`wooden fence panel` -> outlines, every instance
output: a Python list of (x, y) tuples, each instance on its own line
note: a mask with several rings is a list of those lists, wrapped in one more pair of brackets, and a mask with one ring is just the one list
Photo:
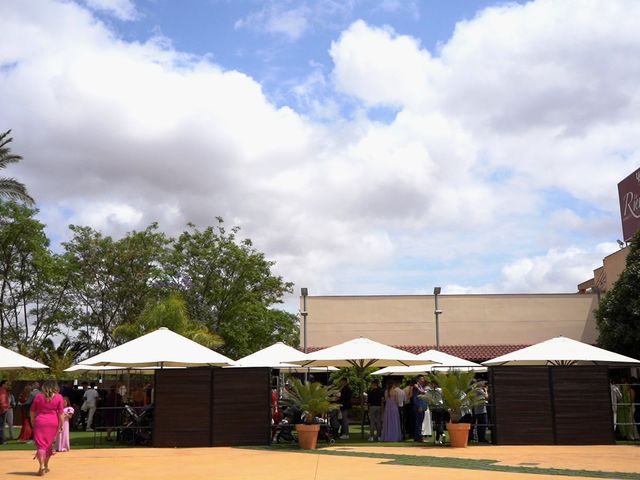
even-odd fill
[(211, 381), (212, 370), (208, 368), (175, 369), (156, 370), (155, 379), (155, 394), (153, 444), (156, 447), (199, 447), (210, 446), (211, 442), (210, 428), (211, 424)]
[(270, 368), (238, 368), (236, 369), (218, 369), (214, 371), (212, 390), (213, 406), (211, 419), (212, 423), (212, 446), (233, 445), (265, 445), (270, 443), (271, 416), (270, 409), (271, 394), (270, 379)]
[(581, 366), (577, 367), (550, 367), (553, 383), (553, 393), (556, 429), (556, 440), (558, 444), (609, 444), (614, 443), (613, 417), (612, 412), (608, 368), (599, 366)]
[(494, 443), (518, 445), (537, 444), (554, 444), (553, 430), (553, 417), (548, 368), (544, 367), (491, 367), (490, 372), (491, 384), (490, 403), (493, 403)]

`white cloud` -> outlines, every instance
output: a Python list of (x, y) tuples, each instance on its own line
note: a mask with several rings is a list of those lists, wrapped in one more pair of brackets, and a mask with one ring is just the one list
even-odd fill
[(129, 21), (138, 18), (138, 14), (133, 0), (84, 0), (89, 8), (109, 14), (121, 20)]
[[(330, 47), (337, 95), (327, 96), (332, 84), (319, 68), (294, 90), (307, 115), (271, 103), (255, 78), (174, 49), (165, 38), (132, 43), (121, 39), (83, 7), (73, 3), (19, 1), (0, 4), (0, 123), (13, 128), (15, 151), (25, 157), (17, 170), (43, 208), (42, 216), (61, 239), (67, 222), (87, 223), (114, 235), (159, 220), (162, 228), (173, 234), (190, 221), (206, 226), (218, 214), (239, 225), (277, 265), (278, 273), (319, 293), (352, 293), (375, 285), (379, 293), (402, 291), (402, 279), (418, 277), (416, 270), (441, 278), (446, 291), (572, 291), (598, 264), (609, 245), (592, 246), (617, 237), (616, 183), (640, 162), (640, 121), (631, 113), (638, 104), (640, 69), (640, 37), (628, 20), (640, 6), (636, 2), (567, 3), (543, 1), (491, 9), (462, 24), (439, 52), (429, 53), (415, 38), (356, 21)], [(370, 109), (388, 104), (399, 110), (387, 124), (369, 119)], [(352, 117), (341, 118), (339, 99), (346, 95), (362, 106)], [(292, 20), (280, 33), (294, 38), (317, 24), (298, 24)], [(271, 3), (257, 25), (268, 28)], [(410, 271), (402, 270), (407, 258), (415, 262)]]
[(310, 27), (310, 22), (309, 17), (311, 13), (309, 9), (305, 6), (290, 9), (286, 9), (276, 4), (265, 5), (262, 10), (251, 13), (246, 17), (235, 22), (235, 29), (248, 28), (269, 33), (283, 35), (293, 41), (298, 40)]

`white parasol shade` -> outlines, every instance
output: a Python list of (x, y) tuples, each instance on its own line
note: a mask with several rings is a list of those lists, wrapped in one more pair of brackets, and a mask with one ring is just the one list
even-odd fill
[(50, 367), (35, 361), (27, 357), (0, 346), (0, 370), (11, 370), (27, 368), (30, 369), (46, 369)]
[(128, 368), (145, 367), (160, 367), (221, 366), (233, 365), (234, 361), (164, 327), (163, 327), (159, 329), (83, 361), (78, 365), (109, 366), (115, 366)]
[(380, 375), (384, 376), (391, 375), (415, 375), (434, 371), (443, 370), (471, 371), (480, 372), (486, 372), (487, 368), (473, 362), (436, 350), (429, 350), (417, 355), (418, 358), (438, 363), (436, 364), (431, 364), (403, 367), (387, 367), (373, 373), (372, 375)]
[[(94, 366), (77, 364), (64, 370), (64, 372), (73, 373), (89, 373), (93, 372), (106, 373), (113, 373), (117, 374), (122, 372), (138, 374), (154, 374), (157, 367), (144, 367), (134, 368), (114, 366)], [(176, 369), (181, 367), (172, 367)]]
[(265, 367), (268, 368), (284, 370), (291, 372), (324, 371), (337, 369), (331, 367), (323, 368), (306, 368), (295, 364), (284, 362), (283, 359), (294, 360), (305, 360), (307, 355), (292, 347), (278, 341), (277, 343), (237, 360), (231, 368)]
[(287, 359), (288, 362), (304, 366), (325, 366), (365, 368), (375, 366), (393, 366), (400, 365), (404, 366), (417, 365), (428, 363), (435, 363), (419, 359), (417, 355), (361, 337), (308, 354), (306, 360)]
[(626, 366), (640, 366), (640, 361), (629, 357), (612, 352), (565, 337), (556, 337), (482, 363), (487, 366), (518, 365), (591, 365)]

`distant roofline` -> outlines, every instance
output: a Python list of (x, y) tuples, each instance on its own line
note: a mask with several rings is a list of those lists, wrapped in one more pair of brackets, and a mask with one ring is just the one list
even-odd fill
[[(591, 293), (580, 294), (576, 292), (568, 293), (532, 293), (473, 293), (439, 294), (438, 297), (488, 297), (541, 296), (554, 296), (558, 297), (563, 296), (578, 296), (583, 297), (587, 295), (597, 296)], [(403, 298), (434, 297), (434, 294), (370, 294), (354, 295), (346, 294), (344, 295), (308, 295), (307, 298), (343, 298), (392, 298), (394, 297)]]

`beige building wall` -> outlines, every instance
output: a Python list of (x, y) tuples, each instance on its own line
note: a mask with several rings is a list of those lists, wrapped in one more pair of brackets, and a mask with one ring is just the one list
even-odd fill
[[(597, 307), (596, 294), (507, 294), (503, 295), (439, 295), (440, 323), (440, 345), (477, 345), (532, 344), (557, 336), (562, 335), (588, 343), (595, 343), (597, 337), (596, 326), (593, 310)], [(307, 327), (309, 347), (326, 347), (361, 336), (392, 345), (435, 345), (434, 295), (413, 295), (406, 296), (307, 296)], [(301, 328), (301, 346), (303, 341)]]

